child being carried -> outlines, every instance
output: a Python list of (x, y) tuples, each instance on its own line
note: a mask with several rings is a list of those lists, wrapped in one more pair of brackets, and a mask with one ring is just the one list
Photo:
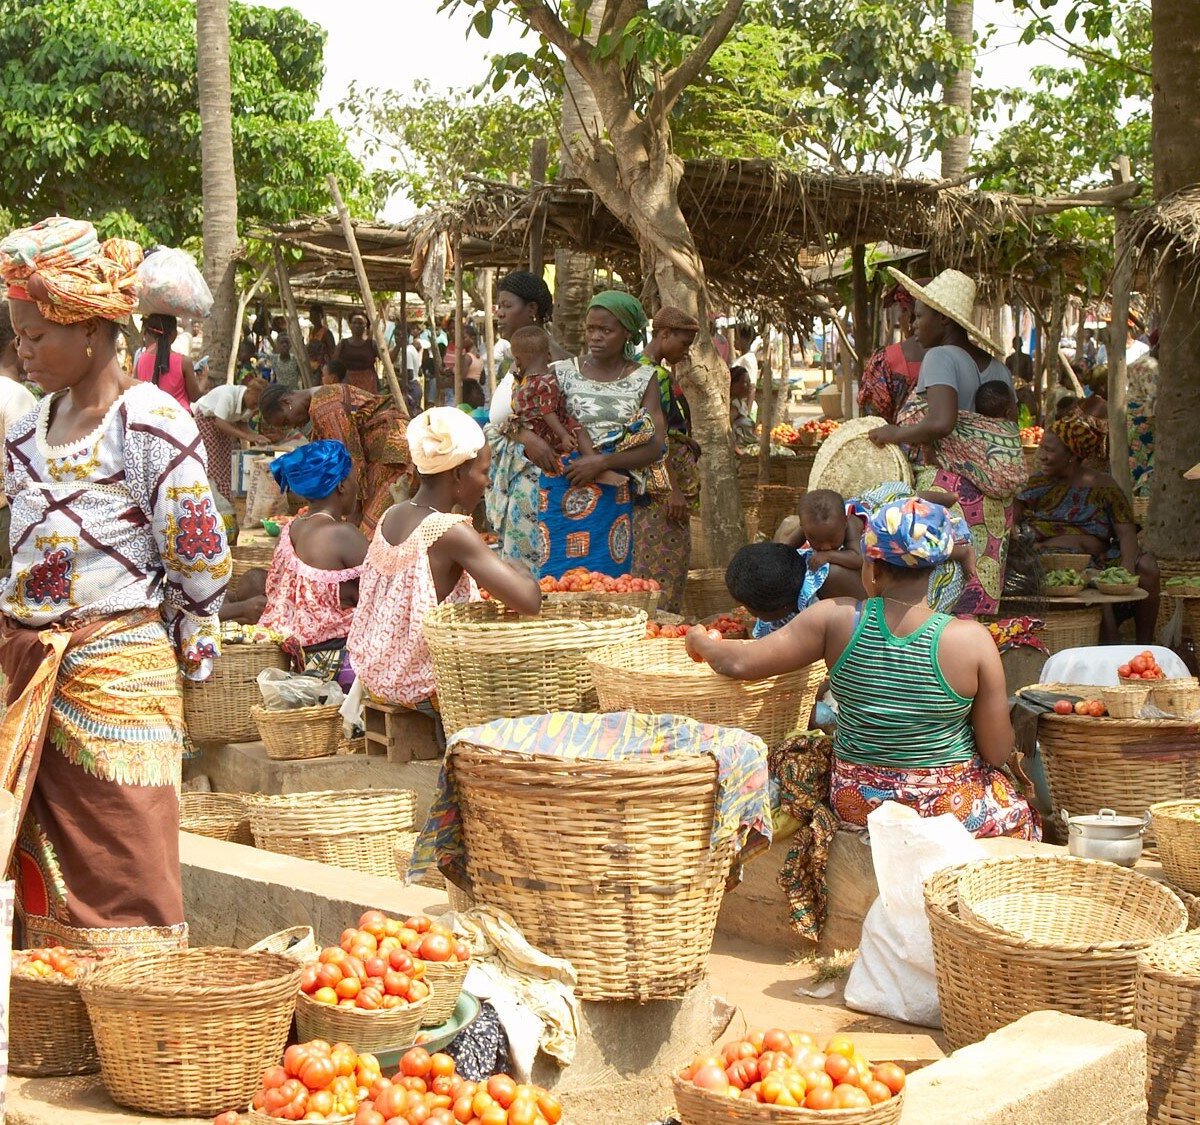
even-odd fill
[(542, 328), (530, 325), (519, 329), (511, 336), (510, 344), (515, 375), (515, 386), (512, 397), (512, 411), (514, 419), (564, 455), (579, 451), (585, 455), (595, 452), (587, 432), (567, 410), (564, 394), (555, 375), (550, 371), (551, 347), (549, 334)]

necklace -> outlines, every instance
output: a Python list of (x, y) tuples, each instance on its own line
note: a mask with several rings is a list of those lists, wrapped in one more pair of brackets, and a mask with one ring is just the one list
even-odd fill
[(410, 499), (406, 502), (416, 507), (424, 508), (427, 510), (440, 514), (446, 514), (439, 509), (430, 505), (418, 502), (414, 499)]
[(297, 517), (297, 519), (306, 519), (315, 516), (322, 515), (337, 521), (337, 518), (330, 513), (325, 511), (317, 511), (315, 512), (309, 512), (304, 514), (303, 516)]
[(915, 603), (906, 601), (885, 595), (881, 595), (884, 601), (905, 606), (909, 608), (915, 608), (924, 604), (924, 601)]

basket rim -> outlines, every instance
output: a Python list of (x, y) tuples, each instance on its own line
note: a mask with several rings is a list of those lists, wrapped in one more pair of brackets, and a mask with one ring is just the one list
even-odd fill
[(86, 999), (104, 999), (135, 994), (140, 1001), (165, 1002), (186, 1000), (191, 1005), (197, 1000), (212, 999), (228, 1000), (231, 994), (228, 985), (186, 985), (186, 995), (181, 997), (182, 985), (156, 980), (152, 972), (137, 982), (110, 981), (108, 978), (136, 965), (142, 970), (151, 970), (171, 961), (180, 960), (199, 961), (205, 959), (239, 960), (262, 963), (264, 970), (275, 970), (258, 979), (239, 986), (238, 991), (244, 994), (261, 989), (274, 989), (295, 976), (297, 983), (303, 967), (283, 955), (263, 951), (251, 953), (245, 950), (222, 947), (196, 947), (146, 955), (138, 954), (108, 958), (80, 980), (80, 990)]
[(480, 764), (522, 768), (533, 766), (555, 765), (570, 773), (584, 773), (595, 777), (601, 773), (644, 776), (649, 773), (678, 774), (681, 767), (694, 766), (697, 772), (713, 772), (716, 768), (716, 761), (707, 754), (692, 754), (672, 753), (656, 755), (651, 758), (610, 760), (600, 759), (565, 758), (523, 751), (503, 751), (464, 741), (449, 747), (447, 753), (457, 756), (474, 757)]
[[(343, 799), (359, 806), (364, 799), (377, 800), (382, 797), (393, 799), (408, 794), (415, 802), (416, 796), (415, 790), (403, 788), (375, 788), (359, 790), (334, 790), (314, 791), (286, 794), (246, 794), (245, 799), (248, 805), (260, 808), (277, 809), (299, 808), (317, 804), (332, 804), (331, 798)], [(319, 803), (316, 798), (323, 799)]]
[(1179, 823), (1186, 823), (1195, 824), (1200, 831), (1200, 821), (1194, 818), (1174, 815), (1179, 810), (1178, 806), (1190, 806), (1200, 810), (1200, 799), (1179, 798), (1166, 801), (1157, 802), (1149, 806), (1148, 810), (1152, 817), (1156, 816)]
[[(870, 1109), (844, 1109), (814, 1110), (803, 1107), (791, 1107), (754, 1103), (760, 1110), (767, 1111), (773, 1120), (782, 1121), (794, 1120), (806, 1123), (810, 1121), (835, 1122), (855, 1119), (862, 1120), (864, 1115), (881, 1106), (892, 1108), (903, 1105), (906, 1088), (902, 1088), (898, 1094)], [(714, 1110), (731, 1099), (692, 1085), (678, 1074), (673, 1074), (673, 1088), (677, 1091), (682, 1088), (712, 1103)]]
[(677, 679), (691, 683), (705, 681), (722, 684), (776, 684), (792, 680), (807, 679), (818, 672), (823, 677), (827, 672), (824, 661), (819, 659), (808, 665), (755, 680), (739, 680), (719, 674), (705, 663), (691, 660), (658, 668), (648, 668), (633, 658), (650, 652), (650, 646), (662, 646), (662, 651), (668, 651), (665, 646), (672, 646), (675, 651), (684, 651), (685, 638), (645, 638), (636, 646), (621, 644), (608, 645), (587, 655), (586, 659), (589, 667), (610, 672), (628, 672), (634, 664), (639, 676)]
[(297, 988), (297, 1006), (307, 1006), (314, 1012), (337, 1012), (336, 1018), (345, 1018), (353, 1021), (361, 1019), (366, 1021), (365, 1026), (378, 1026), (377, 1020), (381, 1022), (386, 1019), (396, 1022), (409, 1020), (414, 1012), (420, 1012), (434, 998), (435, 990), (434, 985), (429, 985), (430, 993), (419, 1001), (406, 1003), (406, 1006), (387, 1009), (381, 1008), (371, 1010), (323, 1004)]
[(283, 721), (289, 723), (317, 719), (330, 718), (334, 714), (339, 713), (341, 704), (320, 704), (306, 707), (273, 709), (261, 704), (252, 705), (250, 709), (251, 716), (256, 722), (268, 719), (273, 722)]

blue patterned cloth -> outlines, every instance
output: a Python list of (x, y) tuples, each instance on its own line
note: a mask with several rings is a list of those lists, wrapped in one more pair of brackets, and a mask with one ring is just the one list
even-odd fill
[(565, 475), (552, 476), (542, 473), (540, 482), (539, 521), (543, 552), (540, 562), (540, 575), (559, 577), (566, 571), (578, 566), (615, 577), (631, 572), (633, 553), (632, 489), (628, 480), (617, 485), (593, 484), (573, 486)]

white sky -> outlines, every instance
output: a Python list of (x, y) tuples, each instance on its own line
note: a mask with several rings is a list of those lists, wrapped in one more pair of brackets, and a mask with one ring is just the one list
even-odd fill
[[(350, 82), (404, 91), (417, 79), (426, 79), (436, 91), (474, 85), (487, 75), (489, 54), (517, 49), (521, 41), (520, 28), (498, 17), (491, 37), (484, 41), (468, 31), (471, 13), (464, 9), (455, 14), (439, 12), (440, 0), (400, 0), (384, 7), (378, 0), (256, 0), (270, 7), (292, 7), (327, 30), (322, 108), (335, 110)], [(975, 0), (976, 26), (980, 31), (991, 22), (1001, 29), (979, 61), (984, 85), (1013, 87), (1027, 83), (1030, 67), (1043, 64), (1061, 65), (1066, 59), (1062, 51), (1047, 43), (1019, 46), (1021, 22), (1014, 16), (1010, 0)], [(391, 220), (406, 218), (412, 208), (399, 199), (388, 205), (384, 215)]]

